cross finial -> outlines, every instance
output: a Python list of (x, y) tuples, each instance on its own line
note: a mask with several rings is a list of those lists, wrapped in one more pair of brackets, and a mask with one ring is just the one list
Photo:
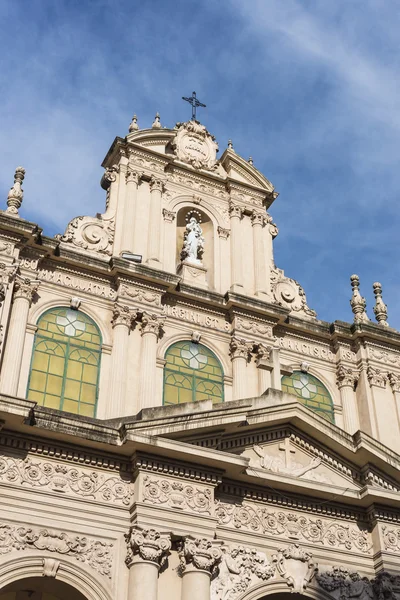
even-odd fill
[(197, 99), (195, 90), (194, 92), (193, 90), (191, 97), (182, 97), (183, 100), (188, 102), (191, 104), (192, 108), (192, 120), (196, 120), (196, 109), (199, 107), (206, 107), (206, 105), (202, 103)]

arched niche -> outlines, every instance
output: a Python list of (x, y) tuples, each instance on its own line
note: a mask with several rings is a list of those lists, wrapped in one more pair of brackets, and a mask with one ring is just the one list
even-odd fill
[(210, 289), (214, 289), (215, 285), (215, 275), (214, 271), (215, 259), (214, 253), (215, 237), (214, 225), (212, 220), (208, 214), (198, 207), (185, 206), (179, 209), (176, 220), (176, 266), (178, 267), (181, 261), (180, 255), (184, 244), (184, 236), (186, 228), (188, 215), (192, 215), (201, 220), (200, 225), (203, 231), (204, 243), (204, 253), (202, 259), (203, 265), (207, 271), (206, 276), (207, 284)]

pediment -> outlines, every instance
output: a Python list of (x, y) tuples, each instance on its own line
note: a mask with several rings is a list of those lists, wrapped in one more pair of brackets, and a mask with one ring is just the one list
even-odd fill
[(251, 164), (231, 150), (226, 150), (220, 160), (222, 165), (230, 178), (241, 183), (257, 187), (265, 190), (268, 192), (274, 192), (274, 185)]

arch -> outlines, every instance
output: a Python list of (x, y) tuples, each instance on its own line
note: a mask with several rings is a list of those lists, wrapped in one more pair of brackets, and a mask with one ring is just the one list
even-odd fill
[(313, 583), (308, 585), (304, 593), (302, 594), (292, 592), (285, 580), (273, 580), (271, 581), (261, 582), (247, 590), (238, 596), (237, 600), (261, 600), (265, 597), (273, 595), (277, 595), (278, 596), (277, 600), (289, 600), (289, 595), (293, 600), (300, 599), (304, 599), (309, 598), (313, 600), (335, 600), (334, 597)]
[(27, 398), (35, 401), (40, 405), (52, 408), (86, 416), (95, 416), (97, 404), (98, 395), (102, 340), (100, 331), (95, 321), (84, 312), (58, 306), (47, 310), (39, 318), (34, 340), (27, 392)]
[(334, 424), (334, 407), (332, 397), (328, 389), (322, 381), (313, 374), (295, 370), (292, 374), (283, 376), (281, 380), (282, 391), (295, 396), (301, 403)]
[(169, 346), (165, 354), (165, 361), (163, 383), (163, 405), (178, 404), (210, 399), (215, 403), (224, 402), (224, 375), (222, 365), (217, 356), (208, 348), (202, 344), (195, 343), (189, 340), (183, 340)]
[(94, 569), (77, 561), (73, 561), (64, 557), (61, 558), (53, 553), (44, 552), (40, 554), (36, 553), (24, 553), (24, 555), (16, 556), (12, 553), (8, 559), (1, 562), (0, 569), (0, 595), (3, 588), (15, 582), (29, 578), (43, 578), (44, 572), (44, 558), (51, 558), (59, 561), (59, 567), (56, 574), (56, 580), (63, 582), (76, 590), (88, 600), (112, 600), (112, 596), (110, 588), (102, 581)]
[[(170, 203), (169, 209), (177, 212), (183, 208), (199, 208), (208, 214), (208, 215), (213, 222), (215, 229), (219, 226), (218, 225), (224, 226), (228, 225), (223, 220), (221, 216), (212, 204), (202, 197), (201, 203), (197, 206), (193, 201), (193, 195), (187, 194), (183, 194), (173, 198)], [(200, 196), (202, 194), (201, 190), (197, 192)]]
[[(190, 335), (188, 332), (184, 333), (182, 332), (169, 337), (166, 339), (161, 339), (157, 347), (157, 359), (164, 361), (165, 354), (169, 347), (177, 342), (184, 341), (190, 341)], [(232, 377), (231, 361), (227, 361), (228, 352), (224, 356), (214, 342), (208, 337), (205, 339), (202, 335), (202, 342), (214, 353), (221, 364), (225, 377)]]

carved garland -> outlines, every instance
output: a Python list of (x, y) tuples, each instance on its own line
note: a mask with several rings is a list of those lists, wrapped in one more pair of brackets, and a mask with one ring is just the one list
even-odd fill
[(211, 489), (195, 487), (190, 484), (186, 484), (180, 481), (152, 478), (144, 476), (143, 498), (144, 502), (148, 502), (154, 504), (165, 505), (170, 507), (198, 513), (211, 515), (212, 509), (212, 498)]

